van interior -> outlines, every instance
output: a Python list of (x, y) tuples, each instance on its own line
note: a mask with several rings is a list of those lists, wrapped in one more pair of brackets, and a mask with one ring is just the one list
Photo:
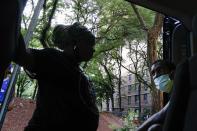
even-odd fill
[(192, 0), (183, 1), (173, 0), (175, 1), (169, 0), (127, 0), (128, 2), (156, 11), (165, 15), (163, 23), (163, 58), (169, 60), (177, 65), (176, 73), (174, 82), (174, 86), (170, 101), (170, 104), (164, 125), (164, 131), (197, 131), (197, 104), (194, 103), (197, 101), (197, 68), (196, 70), (197, 64), (197, 56), (195, 55), (197, 52), (197, 9), (195, 5), (196, 1)]

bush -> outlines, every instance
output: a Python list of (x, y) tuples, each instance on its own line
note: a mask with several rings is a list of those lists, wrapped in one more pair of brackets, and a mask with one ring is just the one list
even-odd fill
[(139, 124), (139, 120), (137, 116), (138, 116), (136, 112), (129, 110), (125, 116), (123, 116), (124, 124), (123, 128), (116, 129), (113, 131), (135, 131)]

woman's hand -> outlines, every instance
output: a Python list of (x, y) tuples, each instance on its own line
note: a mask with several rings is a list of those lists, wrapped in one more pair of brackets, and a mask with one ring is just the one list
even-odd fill
[(19, 37), (17, 47), (16, 45), (15, 55), (13, 59), (14, 62), (22, 66), (23, 66), (24, 62), (24, 58), (25, 58), (27, 54), (26, 49), (25, 42), (21, 33), (20, 32), (20, 36)]
[(22, 66), (27, 69), (31, 69), (33, 68), (35, 61), (34, 63), (34, 58), (32, 52), (31, 54), (30, 49), (26, 49), (25, 41), (24, 40), (22, 34), (20, 34), (17, 47), (16, 48), (15, 55), (13, 61), (19, 65)]

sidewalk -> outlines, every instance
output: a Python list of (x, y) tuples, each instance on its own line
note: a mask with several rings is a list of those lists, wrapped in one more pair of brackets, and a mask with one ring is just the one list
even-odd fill
[[(14, 98), (13, 109), (10, 111), (8, 111), (5, 119), (3, 127), (1, 131), (23, 131), (24, 128), (27, 124), (32, 115), (33, 112), (35, 108), (35, 102), (31, 100), (26, 100), (18, 98)], [(99, 126), (97, 131), (113, 131), (113, 129), (118, 128), (122, 126), (122, 120), (114, 115), (108, 112), (101, 112), (100, 115)]]
[(119, 128), (123, 126), (123, 123), (122, 119), (116, 116), (111, 113), (107, 112), (102, 112), (101, 114), (100, 112), (100, 117), (98, 130), (96, 131), (113, 131), (113, 129), (115, 129)]

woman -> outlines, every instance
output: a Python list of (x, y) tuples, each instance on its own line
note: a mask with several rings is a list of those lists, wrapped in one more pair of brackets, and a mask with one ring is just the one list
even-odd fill
[[(56, 130), (60, 129), (64, 131), (69, 130), (76, 131), (80, 130), (89, 131), (96, 131), (98, 126), (99, 115), (98, 110), (95, 104), (95, 98), (91, 92), (92, 88), (88, 80), (80, 69), (79, 64), (84, 61), (88, 61), (92, 58), (94, 50), (95, 40), (94, 36), (87, 28), (83, 26), (78, 23), (73, 23), (75, 24), (67, 26), (63, 25), (58, 25), (54, 28), (53, 32), (52, 37), (54, 44), (58, 49), (52, 48), (48, 48), (40, 50), (25, 50), (24, 44), (20, 44), (20, 46), (18, 49), (18, 54), (15, 61), (17, 63), (25, 68), (38, 80), (39, 87), (37, 97), (37, 105), (33, 115), (28, 125), (25, 129), (25, 131), (36, 131), (43, 130), (41, 131)], [(22, 37), (21, 38), (21, 42), (23, 42)]]

